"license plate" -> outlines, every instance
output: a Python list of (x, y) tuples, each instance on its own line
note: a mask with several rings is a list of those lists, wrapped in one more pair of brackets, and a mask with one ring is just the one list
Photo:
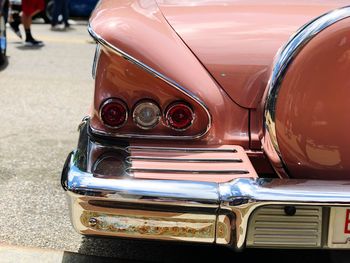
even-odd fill
[(350, 207), (340, 207), (338, 208), (331, 208), (329, 227), (328, 244), (329, 248), (350, 248)]

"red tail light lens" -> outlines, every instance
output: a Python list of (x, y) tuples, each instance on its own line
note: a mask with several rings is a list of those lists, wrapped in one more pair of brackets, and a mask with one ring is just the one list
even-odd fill
[(128, 116), (128, 112), (126, 104), (122, 101), (118, 99), (108, 99), (102, 104), (100, 112), (100, 117), (103, 122), (107, 127), (114, 128), (119, 128), (125, 124), (127, 120)]
[(165, 118), (168, 125), (175, 130), (181, 131), (185, 130), (191, 126), (193, 122), (194, 118), (194, 114), (192, 110), (187, 104), (180, 102), (173, 104), (169, 106), (166, 112)]

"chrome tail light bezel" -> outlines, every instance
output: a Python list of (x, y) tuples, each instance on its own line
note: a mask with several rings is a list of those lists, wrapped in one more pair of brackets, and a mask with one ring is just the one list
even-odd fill
[[(144, 130), (149, 130), (155, 128), (160, 122), (162, 114), (162, 111), (158, 104), (152, 100), (146, 99), (138, 102), (137, 102), (133, 108), (132, 113), (133, 123), (138, 127)], [(138, 108), (146, 104), (150, 106), (155, 107), (158, 111), (156, 114), (155, 121), (152, 125), (146, 126), (147, 125), (142, 125), (137, 121), (137, 117), (136, 112)]]
[[(164, 117), (166, 125), (173, 130), (178, 131), (185, 131), (189, 129), (193, 124), (195, 120), (195, 114), (193, 110), (188, 103), (187, 103), (183, 101), (177, 101), (172, 103), (171, 103), (166, 109), (164, 113)], [(190, 111), (192, 118), (190, 122), (183, 128), (177, 128), (172, 125), (170, 119), (170, 111), (175, 107), (180, 105), (184, 107), (188, 110)]]
[[(109, 98), (102, 103), (99, 110), (99, 117), (103, 124), (107, 127), (113, 129), (118, 129), (122, 127), (127, 123), (129, 115), (129, 110), (127, 104), (122, 100), (118, 98)], [(105, 122), (103, 116), (103, 108), (112, 103), (117, 103), (123, 106), (125, 110), (125, 117), (124, 121), (120, 124), (115, 126), (112, 126)]]

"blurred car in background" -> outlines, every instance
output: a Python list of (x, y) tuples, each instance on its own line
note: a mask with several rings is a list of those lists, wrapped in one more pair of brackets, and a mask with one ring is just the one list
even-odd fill
[[(69, 15), (72, 17), (89, 17), (92, 11), (96, 5), (98, 1), (99, 0), (71, 0), (70, 2), (69, 11)], [(54, 4), (54, 0), (46, 0), (46, 7), (44, 11), (40, 15), (45, 21), (46, 23), (50, 23), (52, 18), (53, 8)]]
[[(99, 0), (71, 0), (69, 6), (69, 15), (72, 17), (89, 17), (92, 11), (96, 5), (98, 1)], [(43, 18), (46, 24), (51, 22), (54, 4), (54, 0), (45, 0), (45, 10), (34, 17), (37, 18)], [(11, 0), (12, 9), (13, 8), (17, 10), (21, 10), (21, 0)]]
[(7, 10), (8, 4), (7, 0), (0, 0), (0, 66), (5, 62), (6, 54), (7, 43), (6, 34), (6, 26)]

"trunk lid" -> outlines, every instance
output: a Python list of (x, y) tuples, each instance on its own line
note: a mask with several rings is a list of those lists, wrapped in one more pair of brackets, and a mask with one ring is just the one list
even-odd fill
[(226, 92), (240, 106), (248, 108), (256, 108), (265, 89), (269, 76), (269, 72), (278, 49), (302, 26), (319, 15), (348, 4), (348, 1), (340, 0), (325, 1), (313, 0), (308, 1), (254, 0), (228, 0), (224, 1), (218, 0), (184, 0), (180, 1), (170, 0), (158, 0), (158, 5), (168, 22)]

